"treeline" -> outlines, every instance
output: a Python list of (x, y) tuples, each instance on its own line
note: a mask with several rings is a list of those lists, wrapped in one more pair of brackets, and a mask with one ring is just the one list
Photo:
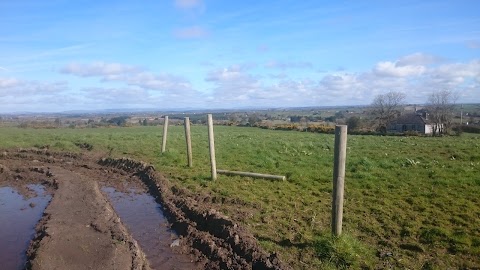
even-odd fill
[(303, 121), (316, 122), (321, 121), (323, 120), (321, 116), (312, 115), (308, 116), (296, 115), (292, 115), (287, 117), (290, 118), (290, 122), (294, 123), (305, 122)]
[(461, 125), (454, 127), (453, 130), (458, 133), (464, 132), (469, 133), (475, 133), (480, 134), (480, 126), (466, 125)]

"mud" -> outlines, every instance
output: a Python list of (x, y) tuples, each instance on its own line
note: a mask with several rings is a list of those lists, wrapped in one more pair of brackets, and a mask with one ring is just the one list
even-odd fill
[(36, 235), (30, 244), (27, 255), (27, 269), (134, 269), (150, 269), (149, 263), (140, 246), (121, 220), (99, 188), (98, 182), (104, 182), (120, 191), (127, 186), (126, 182), (148, 185), (150, 192), (162, 206), (171, 227), (180, 237), (172, 246), (173, 252), (188, 254), (198, 269), (291, 269), (280, 261), (276, 254), (268, 254), (261, 249), (253, 235), (236, 222), (215, 210), (209, 202), (210, 198), (202, 198), (202, 196), (174, 186), (150, 165), (125, 158), (121, 159), (101, 158), (92, 151), (81, 154), (53, 152), (47, 149), (20, 149), (0, 151), (0, 186), (11, 186), (28, 193), (25, 184), (37, 183), (42, 184), (53, 193), (53, 198), (36, 228)]

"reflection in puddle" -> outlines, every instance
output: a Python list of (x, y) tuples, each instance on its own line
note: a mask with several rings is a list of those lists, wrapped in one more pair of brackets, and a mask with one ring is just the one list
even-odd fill
[(172, 252), (170, 246), (176, 237), (175, 233), (168, 228), (167, 223), (168, 222), (164, 216), (159, 204), (155, 202), (154, 198), (147, 193), (140, 192), (131, 188), (129, 193), (120, 192), (110, 187), (105, 187), (101, 190), (107, 194), (115, 210), (120, 217), (122, 221), (132, 234), (139, 244), (146, 255), (153, 269), (189, 269), (196, 268), (194, 263), (191, 262), (188, 255), (179, 254)]
[(32, 185), (26, 186), (36, 195), (29, 198), (26, 198), (17, 192), (14, 188), (8, 187), (0, 187), (0, 261), (1, 269), (24, 269), (26, 260), (26, 251), (30, 241), (33, 237), (35, 232), (35, 226), (41, 218), (43, 213), (51, 198), (46, 192), (42, 185)]

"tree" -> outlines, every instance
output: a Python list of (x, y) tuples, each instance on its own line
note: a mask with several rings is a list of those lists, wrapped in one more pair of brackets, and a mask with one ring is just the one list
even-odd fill
[(377, 121), (378, 124), (377, 129), (383, 132), (386, 132), (388, 126), (393, 119), (400, 114), (400, 108), (403, 104), (406, 97), (404, 93), (392, 91), (385, 94), (380, 94), (375, 97), (371, 105), (372, 113)]
[(336, 119), (341, 118), (345, 118), (345, 114), (341, 111), (337, 111), (335, 114), (335, 117)]
[(356, 116), (353, 116), (349, 118), (348, 117), (347, 122), (346, 121), (349, 130), (354, 130), (359, 128), (361, 123), (361, 119), (360, 118)]
[(260, 123), (260, 119), (256, 113), (254, 113), (248, 116), (248, 121), (250, 125), (251, 126), (255, 126), (259, 121)]
[(237, 125), (240, 120), (240, 117), (235, 113), (233, 113), (229, 115), (229, 120), (232, 125)]
[(431, 93), (428, 98), (427, 107), (427, 111), (433, 124), (433, 135), (435, 136), (449, 133), (452, 123), (454, 112), (454, 108), (456, 101), (458, 98), (458, 94), (453, 92), (449, 90), (441, 90), (436, 92)]
[(117, 116), (119, 117), (115, 117), (108, 120), (108, 123), (114, 124), (118, 126), (125, 126), (127, 122), (128, 116)]
[(300, 122), (300, 121), (302, 117), (303, 116), (297, 115), (291, 115), (293, 116), (289, 116), (290, 120), (290, 122), (294, 123), (296, 122)]
[(325, 120), (325, 121), (335, 123), (336, 121), (336, 117), (334, 116), (328, 116), (330, 117), (326, 117)]
[(300, 124), (301, 126), (306, 128), (308, 126), (308, 122), (309, 122), (307, 117), (303, 116), (305, 117), (301, 117), (300, 122)]

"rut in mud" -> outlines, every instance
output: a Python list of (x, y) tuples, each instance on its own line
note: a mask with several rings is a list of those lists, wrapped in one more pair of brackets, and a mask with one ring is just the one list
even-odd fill
[(28, 183), (43, 183), (53, 194), (53, 198), (36, 229), (36, 234), (28, 249), (27, 268), (40, 269), (62, 268), (68, 265), (76, 265), (84, 268), (101, 266), (105, 269), (150, 269), (150, 264), (141, 247), (131, 234), (100, 190), (98, 182), (103, 182), (108, 186), (119, 187), (127, 180), (133, 183), (144, 183), (161, 206), (172, 228), (180, 236), (173, 246), (172, 254), (186, 254), (192, 263), (191, 269), (290, 269), (274, 254), (268, 254), (261, 249), (253, 235), (232, 220), (213, 209), (196, 195), (174, 187), (151, 166), (129, 159), (98, 158), (80, 154), (50, 152), (46, 149), (30, 149), (26, 150), (4, 151), (0, 158), (0, 186), (14, 186), (21, 187)]
[(145, 253), (152, 269), (165, 269), (188, 270), (198, 268), (187, 254), (182, 255), (174, 252), (171, 246), (175, 246), (179, 243), (178, 236), (170, 227), (168, 222), (162, 211), (161, 207), (143, 186), (133, 186), (130, 180), (125, 187), (116, 188), (110, 187), (103, 187), (102, 192), (108, 196), (112, 205), (122, 221), (132, 235), (138, 242), (141, 248)]

